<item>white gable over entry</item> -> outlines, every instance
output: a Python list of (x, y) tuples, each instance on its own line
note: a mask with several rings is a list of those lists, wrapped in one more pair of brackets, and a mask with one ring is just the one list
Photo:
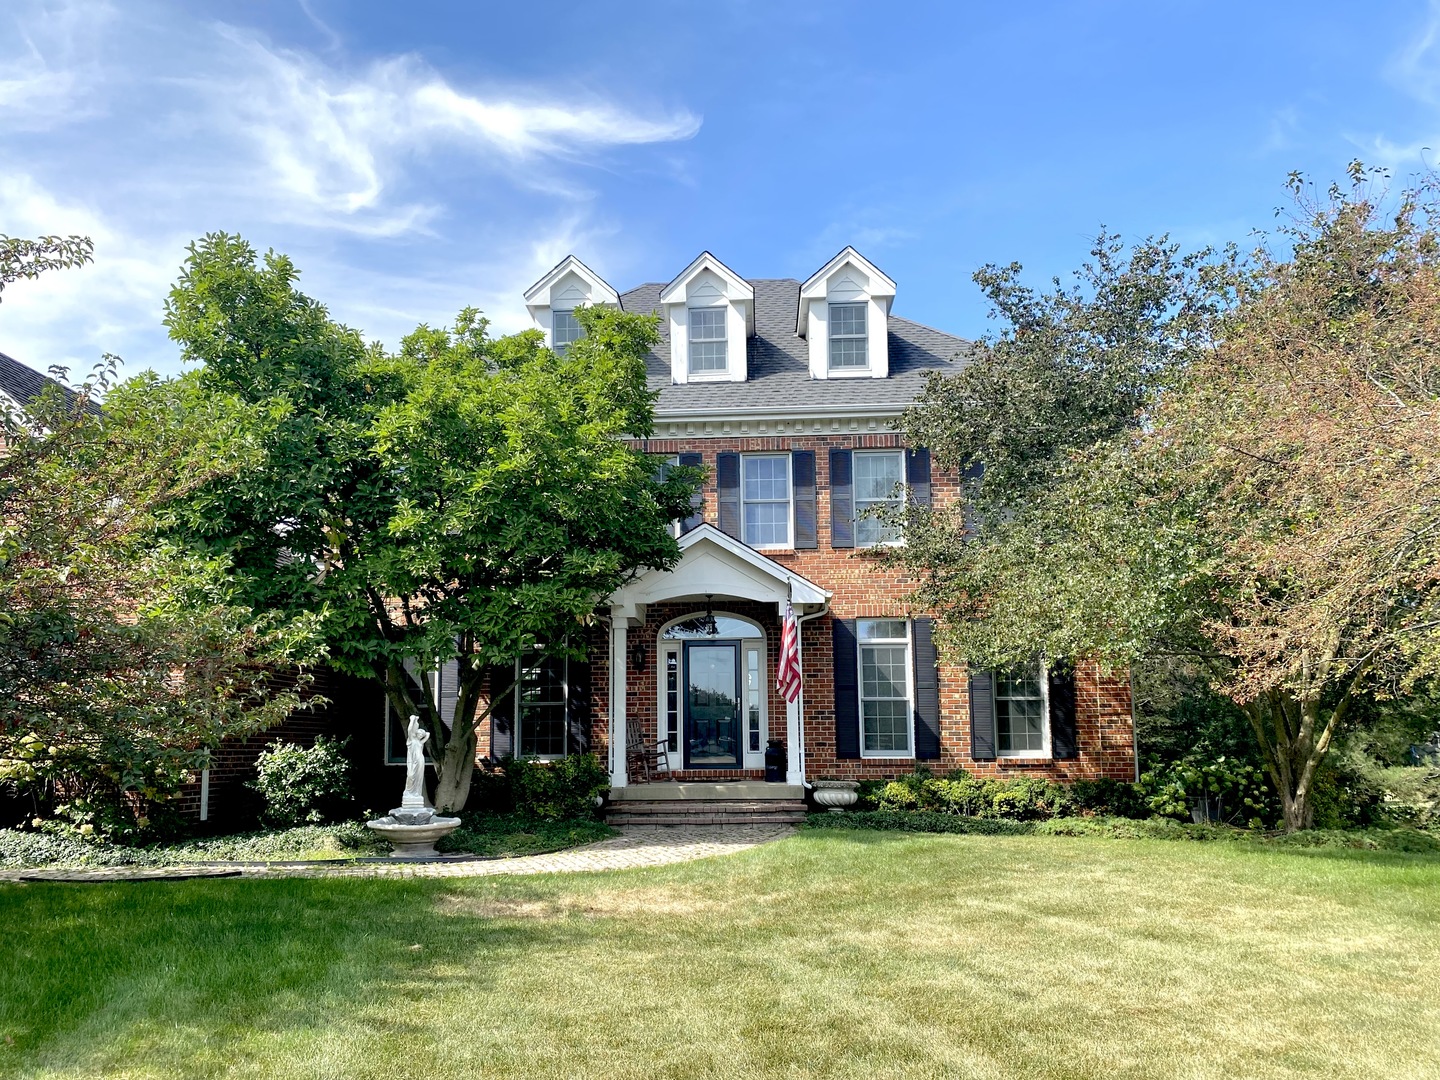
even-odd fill
[[(776, 604), (777, 615), (782, 615), (788, 601), (800, 620), (813, 617), (826, 611), (831, 593), (705, 522), (680, 538), (681, 558), (671, 571), (648, 571), (620, 589), (610, 597), (609, 671), (628, 671), (630, 626), (642, 622), (647, 604), (689, 600), (703, 606), (709, 597), (721, 602), (728, 597)], [(622, 788), (629, 783), (626, 748), (629, 713), (626, 677), (609, 680), (610, 766), (612, 788)], [(803, 692), (800, 700), (786, 707), (787, 782), (799, 785), (804, 781)], [(766, 677), (773, 682), (775, 674), (772, 670)]]
[(644, 619), (645, 607), (652, 603), (689, 600), (703, 604), (707, 595), (774, 603), (782, 613), (786, 600), (792, 603), (797, 616), (819, 613), (826, 607), (832, 594), (708, 523), (704, 523), (680, 537), (681, 559), (671, 571), (649, 571), (620, 589), (610, 599), (612, 617), (638, 621)]

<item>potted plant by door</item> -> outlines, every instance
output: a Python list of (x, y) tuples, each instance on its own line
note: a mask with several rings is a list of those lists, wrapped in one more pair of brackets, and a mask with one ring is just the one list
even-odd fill
[(858, 789), (859, 785), (857, 781), (821, 778), (813, 781), (813, 799), (817, 805), (826, 808), (829, 812), (838, 813), (858, 802)]

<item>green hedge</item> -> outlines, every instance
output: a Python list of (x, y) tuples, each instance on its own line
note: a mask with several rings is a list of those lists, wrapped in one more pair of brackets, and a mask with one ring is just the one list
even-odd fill
[(1309, 830), (1292, 834), (1270, 833), (1223, 825), (1200, 825), (1163, 818), (1140, 820), (1111, 817), (1075, 817), (1036, 821), (1017, 821), (921, 811), (859, 811), (842, 813), (816, 813), (808, 815), (802, 827), (813, 830), (896, 831), (921, 833), (1059, 836), (1245, 843), (1284, 848), (1315, 848), (1365, 850), (1440, 855), (1440, 837), (1414, 828), (1338, 830)]
[(995, 835), (1014, 835), (1030, 833), (1034, 827), (1032, 823), (930, 812), (857, 811), (837, 814), (826, 812), (807, 815), (805, 827), (815, 829), (829, 828), (834, 829), (900, 831), (931, 833), (949, 833)]

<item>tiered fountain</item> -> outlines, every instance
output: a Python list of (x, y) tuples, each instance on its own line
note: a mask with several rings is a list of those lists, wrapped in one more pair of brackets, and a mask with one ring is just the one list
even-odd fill
[(430, 734), (421, 730), (418, 715), (411, 715), (407, 730), (406, 782), (400, 806), (392, 810), (386, 816), (367, 822), (367, 826), (393, 845), (392, 859), (422, 859), (439, 857), (434, 844), (461, 824), (459, 817), (439, 817), (425, 799), (425, 759), (424, 746)]

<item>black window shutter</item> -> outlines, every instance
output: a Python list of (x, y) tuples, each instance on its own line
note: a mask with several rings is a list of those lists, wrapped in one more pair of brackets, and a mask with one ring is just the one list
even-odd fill
[[(514, 727), (514, 685), (516, 678), (515, 665), (493, 665), (489, 670), (488, 684), (493, 703), (490, 715), (491, 732), (490, 757), (496, 761), (515, 754)], [(493, 696), (498, 693), (502, 695), (497, 701)]]
[(938, 672), (938, 655), (933, 640), (933, 619), (926, 617), (913, 620), (912, 632), (915, 700), (914, 708), (915, 758), (923, 760), (934, 760), (940, 757), (939, 681)]
[[(682, 534), (696, 528), (703, 520), (703, 486), (695, 491), (691, 501), (692, 513), (683, 520), (681, 527)], [(703, 463), (703, 456), (698, 453), (680, 453), (679, 458), (679, 465), (687, 467), (700, 467)]]
[(906, 480), (909, 502), (916, 505), (928, 506), (932, 503), (931, 486), (931, 462), (929, 449), (921, 449), (906, 450)]
[(459, 666), (458, 657), (452, 657), (443, 663), (438, 673), (438, 690), (441, 721), (447, 729), (453, 728), (455, 709), (457, 702), (459, 686)]
[(732, 452), (722, 452), (717, 455), (716, 471), (717, 485), (717, 517), (720, 530), (737, 539), (741, 539), (740, 514), (740, 454)]
[(1073, 663), (1065, 660), (1052, 662), (1048, 671), (1049, 720), (1051, 737), (1052, 757), (1056, 759), (1074, 759), (1078, 757), (1078, 745), (1075, 672)]
[(815, 460), (814, 450), (792, 451), (792, 477), (794, 496), (794, 521), (795, 529), (794, 548), (799, 549), (814, 549), (818, 547)]
[(829, 454), (830, 482), (831, 548), (854, 548), (854, 537), (853, 461), (851, 449), (831, 449)]
[(963, 471), (962, 497), (964, 501), (962, 524), (963, 534), (967, 536), (972, 535), (976, 530), (978, 523), (974, 510), (973, 494), (983, 477), (984, 469), (983, 462), (972, 461)]
[(567, 666), (567, 682), (566, 715), (569, 754), (582, 754), (588, 752), (590, 747), (591, 713), (591, 667), (588, 661), (569, 659)]
[(833, 680), (835, 699), (836, 759), (856, 759), (861, 758), (857, 645), (855, 620), (833, 619)]
[(989, 671), (975, 671), (970, 674), (969, 689), (971, 720), (971, 759), (979, 761), (991, 761), (996, 759), (996, 733), (993, 677)]

